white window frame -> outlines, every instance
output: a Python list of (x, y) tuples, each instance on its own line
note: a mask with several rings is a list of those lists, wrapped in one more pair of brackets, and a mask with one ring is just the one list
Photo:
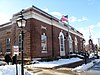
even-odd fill
[(75, 52), (78, 52), (78, 42), (76, 36), (75, 39)]
[[(65, 40), (63, 32), (61, 31), (59, 34), (59, 38), (58, 36), (59, 40), (60, 52), (60, 56), (65, 56), (66, 55), (65, 52)], [(61, 40), (62, 38), (62, 42)]]
[[(65, 49), (65, 43), (64, 34), (61, 32), (60, 31), (59, 38), (60, 50), (62, 51), (66, 50)], [(62, 38), (62, 42), (61, 40)], [(64, 50), (62, 50), (62, 49), (63, 49)]]
[(71, 35), (69, 33), (69, 52), (73, 52), (73, 41)]
[(41, 53), (47, 53), (47, 37), (45, 33), (44, 32), (41, 36)]

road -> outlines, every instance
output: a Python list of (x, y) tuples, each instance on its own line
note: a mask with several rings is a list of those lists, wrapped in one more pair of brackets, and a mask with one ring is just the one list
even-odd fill
[(100, 63), (99, 63), (95, 65), (90, 69), (89, 70), (82, 73), (79, 73), (79, 75), (100, 75)]
[(37, 73), (36, 75), (76, 75), (71, 73), (70, 73), (66, 71), (66, 72), (59, 70), (47, 69), (43, 69), (43, 71)]
[(35, 74), (33, 75), (100, 75), (100, 63), (97, 64), (87, 71), (79, 73), (73, 72), (72, 73), (72, 68), (61, 67), (61, 68), (50, 69), (36, 68), (28, 69), (33, 73)]
[(73, 68), (63, 68), (53, 69), (49, 69), (37, 68), (28, 68), (26, 69), (32, 73), (34, 74), (32, 75), (76, 75), (78, 74), (74, 74), (71, 70)]

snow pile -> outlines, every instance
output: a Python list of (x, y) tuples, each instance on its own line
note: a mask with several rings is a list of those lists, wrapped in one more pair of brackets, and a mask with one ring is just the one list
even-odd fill
[(93, 58), (95, 56), (94, 53), (90, 53), (89, 56), (89, 58)]
[(83, 72), (87, 70), (93, 66), (94, 64), (95, 63), (91, 62), (87, 64), (84, 64), (73, 69), (72, 70), (72, 71), (77, 72)]
[[(16, 75), (16, 65), (6, 65), (4, 66), (0, 66), (0, 75)], [(18, 67), (18, 75), (21, 75), (21, 65), (17, 65)], [(26, 69), (25, 71), (24, 69), (25, 75), (34, 75), (30, 73), (29, 73)]]
[[(36, 67), (47, 68), (51, 68), (63, 65), (72, 63), (77, 62), (83, 60), (79, 58), (71, 58), (69, 59), (61, 59), (53, 61), (47, 62), (40, 62), (35, 64), (29, 65), (32, 67)], [(28, 65), (27, 64), (27, 66), (28, 66)]]
[(92, 62), (99, 63), (100, 61), (100, 59), (96, 59)]
[(98, 56), (100, 56), (100, 52), (98, 52)]
[[(49, 68), (47, 67), (51, 68), (56, 66), (65, 65), (63, 64), (68, 64), (76, 62), (83, 60), (79, 58), (72, 58), (68, 59), (60, 59), (55, 61), (47, 62), (41, 62), (31, 65), (25, 65), (31, 68), (36, 67), (38, 67)], [(6, 65), (4, 66), (0, 66), (0, 75), (16, 75), (16, 65)], [(25, 68), (24, 71), (25, 74), (23, 75), (35, 75), (33, 72), (29, 71), (28, 72)], [(18, 75), (21, 75), (21, 65), (18, 64), (17, 66), (18, 68)]]
[(77, 72), (83, 72), (87, 70), (93, 66), (94, 66), (95, 63), (99, 63), (100, 61), (100, 59), (95, 59), (95, 60), (89, 63), (85, 64), (84, 64), (73, 69), (72, 70), (72, 71)]

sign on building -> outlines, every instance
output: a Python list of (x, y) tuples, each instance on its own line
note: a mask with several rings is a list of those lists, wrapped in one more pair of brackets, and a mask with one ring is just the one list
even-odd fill
[(17, 46), (13, 46), (14, 56), (16, 53), (18, 57), (19, 54), (19, 47)]

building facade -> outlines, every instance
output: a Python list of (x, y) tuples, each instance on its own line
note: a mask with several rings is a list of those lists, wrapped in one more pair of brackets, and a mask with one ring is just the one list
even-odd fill
[[(62, 22), (58, 19), (49, 14), (34, 6), (33, 6), (29, 8), (24, 10), (23, 15), (24, 17), (27, 21), (26, 25), (24, 29), (24, 61), (25, 59), (32, 60), (34, 58), (54, 57), (64, 57), (68, 56), (69, 53), (79, 53), (83, 51), (83, 34), (78, 31), (74, 28), (69, 25), (65, 24), (67, 23)], [(14, 14), (12, 18), (9, 23), (8, 23), (1, 25), (0, 26), (0, 58), (3, 58), (6, 54), (10, 54), (12, 56), (14, 53), (13, 46), (17, 46), (19, 47), (19, 51), (18, 56), (20, 60), (21, 54), (21, 36), (20, 31), (21, 33), (21, 29), (17, 27), (16, 20), (17, 20), (19, 16), (19, 12), (15, 14)]]

